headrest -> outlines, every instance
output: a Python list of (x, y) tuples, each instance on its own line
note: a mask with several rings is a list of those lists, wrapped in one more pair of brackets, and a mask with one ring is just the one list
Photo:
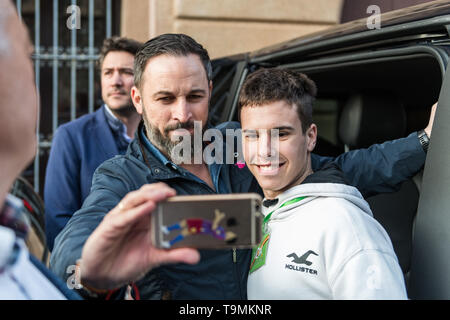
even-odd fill
[(364, 148), (376, 143), (380, 143), (385, 141), (403, 137), (406, 129), (406, 114), (403, 106), (399, 100), (391, 94), (381, 93), (360, 93), (352, 96), (348, 99), (342, 111), (339, 126), (339, 134), (342, 142), (350, 148)]

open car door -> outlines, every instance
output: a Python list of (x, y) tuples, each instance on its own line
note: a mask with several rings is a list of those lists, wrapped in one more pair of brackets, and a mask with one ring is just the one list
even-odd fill
[(437, 109), (434, 121), (430, 144), (425, 165), (420, 196), (413, 237), (413, 246), (409, 287), (409, 299), (450, 299), (450, 64), (447, 68), (441, 90)]

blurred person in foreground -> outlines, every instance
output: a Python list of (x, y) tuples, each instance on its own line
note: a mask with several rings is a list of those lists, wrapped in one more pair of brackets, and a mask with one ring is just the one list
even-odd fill
[[(24, 242), (29, 226), (21, 211), (22, 202), (7, 193), (16, 178), (31, 161), (35, 155), (37, 145), (36, 128), (38, 116), (38, 96), (34, 82), (33, 66), (30, 57), (33, 49), (26, 28), (20, 21), (11, 0), (0, 1), (0, 89), (0, 176), (0, 299), (81, 299), (78, 295), (48, 270), (28, 252)], [(156, 203), (174, 195), (174, 190), (162, 185), (145, 186), (146, 195), (136, 205), (135, 210), (110, 215), (100, 224), (89, 239), (84, 248), (82, 269), (77, 269), (77, 284), (81, 293), (91, 297), (100, 293), (94, 288), (98, 282), (106, 281), (113, 286), (125, 286), (149, 271), (153, 266), (173, 262), (196, 263), (199, 259), (198, 252), (190, 249), (170, 250), (156, 250), (149, 242), (149, 216)], [(124, 291), (115, 293), (115, 297), (123, 297)], [(10, 81), (13, 74), (15, 81)]]

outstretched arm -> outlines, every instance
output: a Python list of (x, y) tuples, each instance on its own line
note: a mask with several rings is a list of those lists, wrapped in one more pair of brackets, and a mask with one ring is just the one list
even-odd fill
[[(349, 182), (360, 190), (365, 197), (380, 193), (396, 191), (405, 180), (413, 177), (416, 173), (422, 169), (425, 162), (426, 154), (418, 138), (417, 132), (413, 132), (408, 137), (385, 142), (381, 144), (375, 144), (366, 149), (358, 149), (347, 152), (335, 158), (329, 157), (323, 157), (313, 154), (311, 159), (314, 172), (319, 169), (328, 162), (333, 161), (341, 168)], [(428, 125), (424, 130), (430, 138), (437, 104), (432, 107)]]

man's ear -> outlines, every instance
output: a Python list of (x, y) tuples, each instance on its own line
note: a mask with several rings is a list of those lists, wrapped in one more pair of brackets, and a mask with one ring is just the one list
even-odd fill
[(137, 113), (142, 115), (143, 111), (142, 97), (139, 89), (135, 86), (133, 86), (131, 90), (131, 96), (133, 104), (135, 107), (137, 111)]
[(314, 149), (316, 145), (317, 139), (317, 127), (315, 124), (311, 124), (306, 133), (307, 143), (307, 150), (311, 153)]

